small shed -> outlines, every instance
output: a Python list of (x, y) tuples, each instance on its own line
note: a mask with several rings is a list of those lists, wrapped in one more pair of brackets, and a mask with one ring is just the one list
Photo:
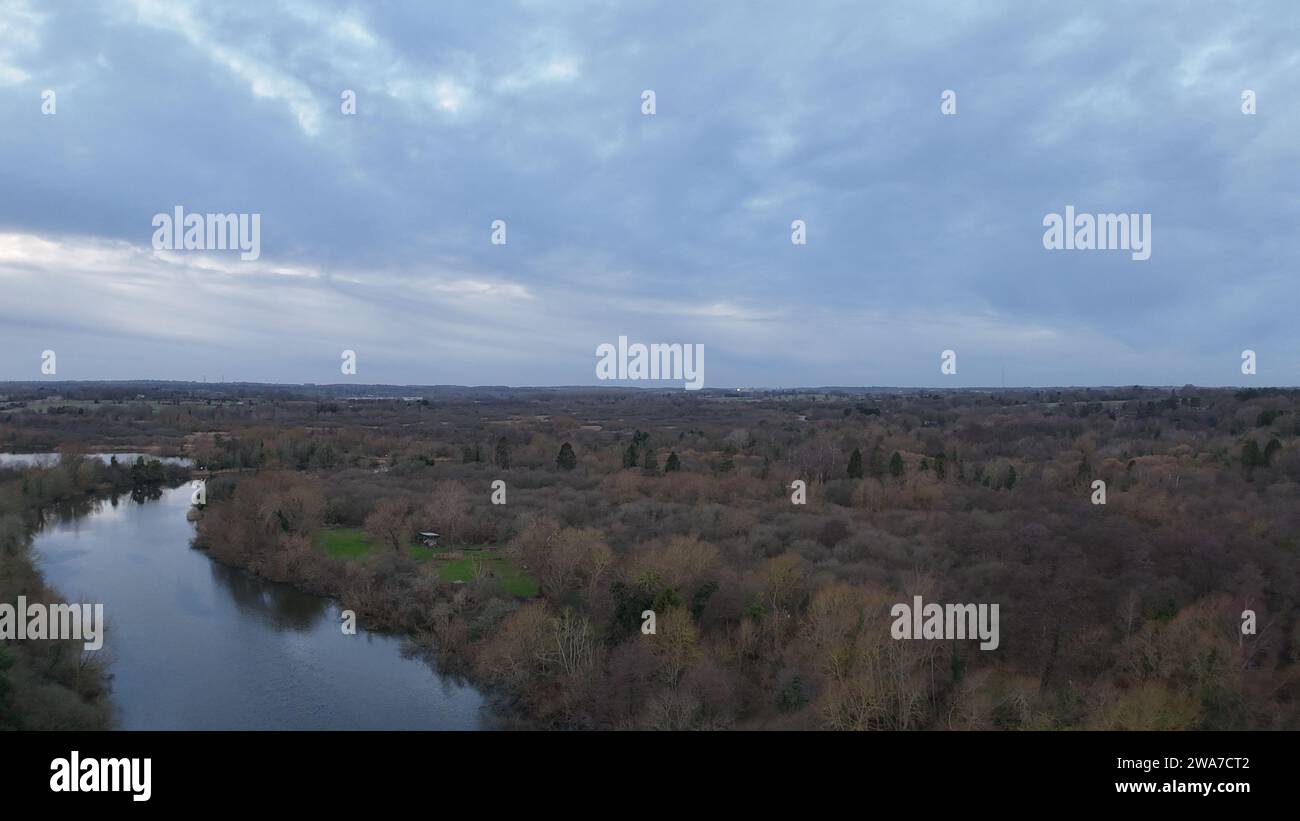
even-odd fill
[(428, 547), (435, 547), (438, 545), (439, 533), (427, 531), (422, 531), (417, 534), (422, 544)]

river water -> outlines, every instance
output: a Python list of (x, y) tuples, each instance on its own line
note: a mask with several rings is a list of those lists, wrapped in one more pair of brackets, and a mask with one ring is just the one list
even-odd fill
[[(48, 452), (46, 453), (0, 453), (0, 467), (17, 468), (33, 466), (50, 467), (58, 464), (61, 458), (59, 453)], [(95, 458), (108, 463), (115, 457), (119, 463), (129, 466), (142, 456), (148, 460), (156, 460), (166, 464), (191, 465), (193, 461), (185, 457), (155, 456), (150, 454), (120, 452), (116, 453), (104, 453), (84, 454), (88, 457)]]
[(356, 635), (343, 635), (339, 610), (333, 602), (219, 564), (189, 546), (195, 528), (186, 520), (191, 490), (184, 486), (163, 491), (160, 498), (139, 503), (126, 496), (92, 502), (89, 509), (53, 515), (34, 540), (44, 577), (66, 600), (102, 603), (108, 625), (103, 651), (110, 659), (118, 726), (130, 729), (479, 729), (484, 721), (483, 698), (473, 687), (440, 675), (421, 659), (402, 657), (400, 638), (358, 630)]

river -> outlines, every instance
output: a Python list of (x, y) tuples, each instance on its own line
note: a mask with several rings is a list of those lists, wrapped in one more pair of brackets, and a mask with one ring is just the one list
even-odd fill
[(111, 661), (113, 700), (119, 727), (126, 729), (480, 729), (485, 719), (484, 699), (473, 687), (440, 675), (421, 659), (402, 656), (400, 638), (358, 630), (356, 635), (342, 634), (339, 610), (334, 602), (221, 565), (188, 545), (195, 531), (186, 519), (191, 490), (184, 486), (163, 491), (160, 498), (139, 503), (123, 496), (53, 515), (34, 540), (45, 580), (67, 600), (102, 603), (108, 625), (103, 651)]
[[(33, 466), (50, 467), (58, 464), (61, 458), (59, 453), (48, 452), (46, 453), (0, 453), (0, 467), (26, 467)], [(192, 465), (193, 461), (185, 457), (157, 456), (149, 454), (130, 452), (118, 452), (116, 453), (88, 453), (83, 455), (91, 458), (95, 458), (107, 463), (116, 458), (119, 463), (129, 466), (142, 456), (148, 460), (156, 460), (165, 464)]]

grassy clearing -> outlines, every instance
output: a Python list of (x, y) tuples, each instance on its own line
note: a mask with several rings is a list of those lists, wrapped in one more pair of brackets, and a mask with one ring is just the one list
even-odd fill
[(341, 559), (353, 559), (366, 555), (370, 549), (370, 545), (365, 541), (364, 532), (359, 528), (331, 528), (318, 531), (315, 535), (316, 544), (332, 556)]
[[(360, 558), (369, 554), (373, 548), (366, 538), (363, 530), (359, 528), (329, 528), (316, 533), (315, 544), (333, 557), (347, 560)], [(422, 545), (413, 544), (408, 547), (409, 555), (418, 561), (427, 561), (433, 557), (434, 551)]]
[(476, 562), (480, 562), (484, 567), (501, 585), (503, 589), (513, 595), (527, 598), (536, 596), (540, 590), (537, 580), (525, 573), (511, 560), (489, 554), (476, 555), (472, 555), (465, 558), (440, 562), (440, 576), (444, 581), (457, 582), (469, 582), (475, 577)]
[[(480, 563), (501, 585), (511, 595), (528, 598), (538, 595), (539, 587), (537, 580), (521, 570), (514, 561), (487, 551), (467, 551), (464, 558), (438, 561), (439, 578), (447, 582), (469, 582), (475, 578), (476, 563)], [(316, 546), (336, 559), (349, 560), (360, 559), (370, 554), (374, 547), (366, 538), (362, 528), (328, 528), (315, 533)], [(407, 547), (411, 557), (420, 563), (432, 560), (437, 554), (449, 552), (447, 547), (430, 548), (416, 543)]]

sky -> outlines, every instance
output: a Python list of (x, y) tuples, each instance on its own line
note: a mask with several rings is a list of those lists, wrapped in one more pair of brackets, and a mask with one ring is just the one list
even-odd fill
[[(1300, 208), (1300, 7), (1290, 1), (1186, 4), (967, 2), (429, 2), (349, 3), (45, 2), (0, 0), (0, 379), (138, 379), (494, 385), (596, 385), (597, 346), (618, 341), (703, 345), (705, 387), (1167, 385), (1300, 385), (1296, 240)], [(1151, 215), (1151, 258), (1136, 261), (1127, 250), (1045, 249), (1045, 215), (1077, 212)], [(259, 253), (156, 248), (154, 218), (184, 212), (260, 215)], [(1242, 351), (1255, 351), (1257, 373), (1242, 374)], [(355, 351), (356, 374), (343, 374), (342, 351)], [(942, 373), (942, 351), (955, 351), (955, 373)], [(56, 352), (56, 373), (43, 374), (44, 351)], [(505, 222), (505, 244), (493, 244), (493, 221)], [(794, 221), (803, 220), (806, 244), (792, 242)], [(355, 94), (355, 113), (344, 113), (344, 91)]]

